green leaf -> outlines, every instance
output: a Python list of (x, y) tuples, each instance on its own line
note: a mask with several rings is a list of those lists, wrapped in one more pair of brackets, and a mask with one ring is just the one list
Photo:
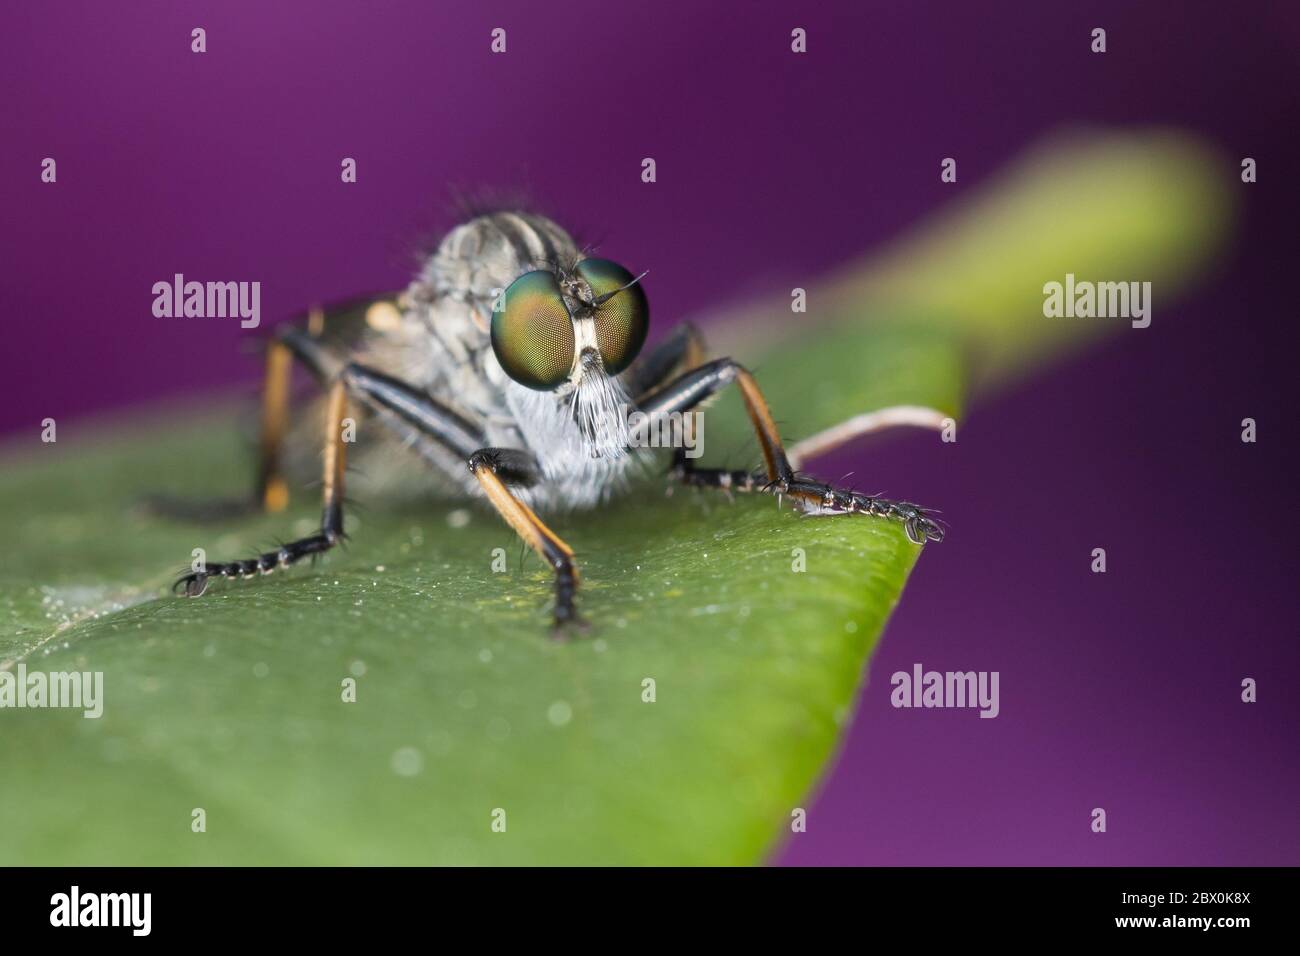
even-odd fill
[[(150, 518), (132, 507), (150, 491), (227, 496), (248, 487), (249, 462), (230, 415), (97, 430), (60, 428), (58, 443), (11, 453), (0, 480), (0, 522), (8, 536), (0, 558), (0, 670), (103, 672), (103, 715), (94, 720), (68, 709), (0, 709), (0, 818), (7, 823), (0, 864), (748, 863), (761, 859), (805, 800), (849, 713), (865, 663), (920, 551), (895, 524), (859, 516), (803, 519), (766, 496), (728, 500), (651, 483), (613, 506), (551, 522), (579, 555), (589, 636), (564, 643), (547, 638), (551, 575), (494, 515), (478, 509), (372, 499), (350, 517), (351, 546), (319, 564), (247, 582), (214, 582), (199, 601), (170, 596), (165, 587), (198, 546), (220, 561), (312, 529), (317, 517), (310, 492), (299, 490), (291, 512), (209, 528)], [(828, 283), (821, 317), (784, 315), (778, 332), (753, 308), (744, 322), (711, 327), (729, 350), (753, 365), (787, 437), (805, 437), (857, 413), (895, 404), (924, 405), (959, 416), (973, 346), (997, 352), (1027, 329), (968, 316), (952, 295), (887, 296), (878, 274), (855, 295), (843, 278)], [(754, 449), (740, 405), (728, 396), (706, 415), (705, 461)], [(1008, 277), (983, 293), (1021, 301), (1025, 277), (1002, 261), (1015, 229), (995, 241), (976, 237), (989, 270)], [(1118, 209), (1109, 225), (1111, 243), (1151, 232)], [(1165, 242), (1170, 275), (1186, 275), (1196, 259)], [(1166, 157), (1171, 167), (1201, 161), (1193, 149)], [(924, 282), (913, 275), (902, 285), (940, 288), (942, 267)], [(1166, 199), (1196, 203), (1203, 183)], [(207, 832), (191, 832), (192, 811), (202, 808)], [(1092, 243), (1092, 223), (1075, 237), (1077, 249)], [(507, 572), (493, 572), (494, 549), (503, 550)], [(347, 679), (356, 681), (356, 702), (342, 700)], [(496, 810), (505, 811), (506, 832), (491, 829)]]
[[(897, 526), (874, 520), (802, 520), (767, 497), (729, 503), (692, 492), (666, 498), (660, 484), (607, 510), (554, 523), (583, 558), (583, 609), (595, 625), (584, 639), (559, 644), (546, 636), (550, 575), (493, 514), (448, 517), (447, 509), (372, 503), (351, 528), (354, 543), (318, 566), (246, 582), (215, 582), (201, 600), (157, 596), (157, 589), (200, 545), (215, 557), (244, 553), (317, 518), (308, 503), (290, 515), (244, 521), (218, 533), (133, 515), (131, 501), (166, 477), (196, 493), (222, 493), (245, 477), (234, 431), (215, 426), (116, 438), (101, 452), (49, 453), (54, 462), (10, 468), (0, 486), (12, 539), (2, 576), (10, 632), (0, 652), (36, 671), (103, 671), (103, 717), (58, 710), (2, 710), (0, 816), (11, 822), (0, 855), (5, 863), (187, 863), (742, 862), (761, 856), (828, 755), (870, 651), (919, 551)], [(207, 833), (190, 833), (192, 809), (206, 810)], [(506, 834), (489, 830), (495, 808), (506, 809)], [(356, 678), (357, 702), (341, 701), (346, 677)], [(495, 548), (504, 549), (508, 573), (490, 570)], [(792, 572), (794, 547), (806, 554), (807, 573)], [(655, 703), (642, 702), (645, 679), (655, 680)]]

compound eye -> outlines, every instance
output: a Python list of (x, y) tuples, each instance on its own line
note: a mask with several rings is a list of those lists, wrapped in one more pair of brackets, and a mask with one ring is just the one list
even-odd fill
[(638, 354), (647, 338), (649, 320), (648, 301), (640, 283), (634, 283), (634, 276), (620, 265), (605, 259), (585, 259), (576, 266), (576, 273), (590, 285), (596, 305), (594, 315), (597, 341), (605, 369), (610, 375), (617, 375), (628, 367)]
[(551, 390), (562, 384), (570, 374), (575, 358), (575, 339), (572, 321), (555, 276), (547, 271), (533, 271), (518, 278), (505, 290), (492, 314), (490, 329), (492, 347), (501, 366), (514, 381), (536, 390)]

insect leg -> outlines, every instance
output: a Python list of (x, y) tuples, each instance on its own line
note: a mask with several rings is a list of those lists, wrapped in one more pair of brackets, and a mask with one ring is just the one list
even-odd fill
[(943, 540), (944, 529), (920, 508), (907, 502), (898, 502), (845, 490), (796, 474), (785, 451), (767, 403), (751, 373), (733, 360), (726, 358), (710, 362), (683, 374), (639, 405), (647, 417), (641, 428), (648, 430), (660, 416), (693, 408), (733, 381), (740, 390), (747, 412), (763, 453), (766, 481), (759, 475), (723, 469), (697, 469), (680, 449), (676, 455), (674, 471), (679, 480), (691, 485), (739, 491), (758, 490), (792, 497), (806, 512), (816, 514), (862, 513), (903, 522), (910, 539), (917, 543)]
[(267, 574), (279, 567), (286, 567), (307, 556), (323, 553), (336, 545), (343, 537), (342, 500), (346, 453), (342, 425), (348, 407), (346, 385), (341, 379), (331, 386), (327, 401), (321, 523), (317, 534), (289, 542), (274, 551), (269, 551), (252, 558), (233, 562), (209, 564), (203, 570), (190, 572), (179, 579), (173, 587), (183, 589), (186, 596), (197, 597), (203, 593), (210, 577), (250, 577), (255, 574)]
[(295, 324), (278, 326), (267, 351), (263, 394), (261, 434), (255, 496), (256, 507), (268, 512), (284, 511), (289, 501), (288, 485), (284, 478), (281, 455), (288, 422), (292, 361), (299, 361), (321, 385), (327, 385), (339, 376), (344, 366), (343, 360), (321, 341), (329, 326), (331, 332), (355, 326), (359, 322), (378, 328), (383, 322), (400, 321), (387, 316), (399, 314), (394, 304), (387, 295), (376, 298), (372, 296), (339, 304), (328, 311), (318, 306), (310, 308), (305, 328)]
[[(413, 430), (414, 436), (442, 451), (449, 451), (463, 462), (484, 444), (485, 438), (477, 428), (454, 411), (431, 398), (428, 394), (396, 378), (352, 362), (343, 369), (341, 377), (352, 393), (381, 414), (381, 420), (402, 424)], [(425, 451), (424, 447), (417, 443), (417, 450)]]
[[(258, 462), (254, 494), (210, 500), (195, 500), (164, 495), (149, 496), (142, 504), (149, 513), (167, 518), (204, 522), (232, 519), (260, 511), (275, 512), (284, 510), (289, 502), (289, 490), (282, 471), (282, 450), (288, 419), (292, 364), (296, 360), (304, 365), (320, 383), (325, 384), (337, 376), (341, 363), (316, 341), (314, 335), (296, 327), (282, 326), (276, 331), (267, 348), (265, 366)], [(319, 311), (313, 310), (312, 326), (319, 326)]]
[(268, 345), (262, 403), (262, 418), (259, 448), (259, 464), (255, 496), (266, 512), (281, 512), (287, 507), (289, 500), (288, 486), (282, 473), (281, 458), (283, 441), (288, 422), (289, 389), (292, 369), (292, 351), (281, 341), (277, 340)]
[(395, 416), (437, 445), (457, 452), (465, 461), (491, 503), (502, 517), (555, 571), (556, 587), (555, 623), (558, 628), (578, 621), (575, 604), (578, 576), (571, 549), (541, 521), (533, 511), (510, 491), (507, 485), (529, 487), (541, 481), (540, 469), (530, 452), (514, 449), (482, 448), (483, 436), (471, 425), (421, 392), (398, 380), (357, 365), (349, 365), (343, 372), (344, 381), (374, 406)]
[[(852, 440), (893, 427), (908, 426), (942, 429), (948, 419), (943, 412), (922, 406), (898, 405), (864, 413), (802, 440), (786, 450), (791, 466), (797, 470), (803, 461), (828, 452)], [(648, 400), (661, 388), (670, 382), (673, 371), (690, 371), (704, 364), (707, 352), (702, 335), (692, 323), (684, 322), (679, 325), (631, 371), (628, 386), (640, 404)]]
[(324, 313), (313, 308), (307, 332), (295, 326), (283, 326), (277, 330), (267, 350), (262, 403), (262, 415), (257, 478), (255, 488), (255, 503), (266, 512), (284, 511), (289, 502), (289, 489), (283, 474), (282, 451), (288, 420), (292, 364), (295, 359), (308, 369), (318, 382), (325, 383), (337, 374), (338, 360), (333, 358), (317, 340), (324, 322)]
[(943, 412), (923, 406), (900, 405), (892, 406), (861, 414), (801, 440), (786, 451), (793, 467), (798, 469), (802, 462), (828, 452), (855, 439), (894, 427), (911, 426), (941, 430), (950, 419)]
[(542, 522), (535, 513), (509, 490), (506, 484), (534, 484), (539, 478), (536, 463), (528, 453), (516, 450), (487, 448), (477, 451), (468, 460), (469, 471), (476, 477), (489, 500), (506, 522), (555, 570), (555, 599), (554, 618), (557, 631), (570, 624), (578, 623), (575, 601), (579, 577), (571, 548)]
[(727, 357), (710, 362), (684, 373), (638, 405), (647, 418), (641, 427), (647, 431), (659, 416), (690, 410), (712, 396), (722, 388), (734, 382), (740, 388), (747, 412), (761, 447), (769, 483), (790, 482), (796, 477), (786, 455), (768, 406), (751, 374), (742, 366)]
[[(250, 559), (208, 566), (205, 571), (187, 574), (177, 582), (191, 597), (202, 593), (210, 576), (244, 577), (292, 564), (301, 558), (329, 550), (344, 538), (342, 507), (346, 452), (342, 428), (350, 394), (378, 411), (408, 424), (424, 439), (465, 459), (482, 444), (483, 437), (468, 423), (417, 388), (353, 362), (336, 371), (323, 363), (315, 366), (324, 375), (333, 375), (327, 402), (321, 532)], [(309, 363), (316, 345), (311, 338), (294, 329), (295, 337), (285, 342), (298, 356), (298, 348), (302, 348)]]
[(675, 327), (663, 341), (636, 363), (629, 371), (627, 384), (629, 393), (637, 397), (638, 404), (646, 400), (660, 388), (670, 382), (675, 371), (687, 371), (698, 367), (705, 361), (706, 350), (703, 338), (697, 328), (692, 323), (684, 322)]

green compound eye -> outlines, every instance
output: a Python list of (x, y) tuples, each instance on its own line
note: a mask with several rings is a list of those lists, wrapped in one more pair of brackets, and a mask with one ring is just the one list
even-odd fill
[(551, 272), (534, 271), (518, 278), (505, 291), (491, 317), (491, 343), (497, 359), (511, 379), (534, 390), (552, 390), (567, 380), (574, 362), (575, 340), (572, 322), (556, 278)]
[(616, 375), (626, 369), (636, 357), (644, 344), (648, 331), (649, 316), (647, 296), (639, 283), (633, 284), (634, 276), (620, 265), (605, 259), (585, 259), (576, 266), (576, 273), (588, 283), (597, 302), (594, 312), (597, 341), (605, 369), (611, 375)]

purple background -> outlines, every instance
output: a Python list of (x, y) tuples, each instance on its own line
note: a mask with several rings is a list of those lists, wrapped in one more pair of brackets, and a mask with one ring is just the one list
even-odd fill
[[(793, 837), (777, 859), (796, 864), (1300, 864), (1296, 618), (1294, 209), (1300, 20), (1281, 5), (1155, 4), (731, 4), (490, 3), (279, 4), (223, 3), (56, 3), (6, 7), (0, 32), (3, 128), (0, 304), (6, 325), (0, 431), (37, 434), (39, 421), (259, 379), (236, 322), (153, 319), (151, 285), (179, 271), (194, 279), (260, 279), (264, 325), (313, 302), (405, 284), (418, 251), (452, 221), (449, 186), (517, 189), (630, 268), (651, 268), (657, 329), (786, 276), (808, 282), (972, 188), (1043, 133), (1069, 122), (1176, 125), (1196, 129), (1232, 157), (1255, 156), (1261, 181), (1240, 190), (1242, 226), (1229, 253), (1194, 296), (1157, 310), (1151, 330), (1127, 333), (1070, 364), (978, 406), (953, 446), (919, 435), (840, 456), (820, 469), (942, 506), (955, 532), (925, 555), (880, 649), (845, 749), (810, 812), (808, 833)], [(888, 676), (919, 661), (929, 668), (1000, 670), (1002, 715), (891, 709)], [(960, 185), (938, 183), (938, 158), (959, 158)], [(489, 55), (489, 30), (508, 28), (508, 54)], [(808, 29), (809, 54), (789, 53), (791, 27)], [(1110, 52), (1092, 56), (1087, 35), (1106, 26)], [(358, 159), (359, 183), (339, 183), (341, 157)], [(1259, 680), (1259, 704), (1238, 701), (1243, 676)], [(1237, 440), (1242, 417), (1259, 420), (1258, 444)], [(1107, 548), (1109, 573), (1089, 573), (1091, 548)], [(44, 156), (58, 160), (58, 185), (38, 182)], [(208, 53), (189, 52), (191, 27), (208, 29)], [(639, 182), (641, 157), (657, 158), (659, 182)], [(1090, 833), (1089, 812), (1106, 807), (1110, 832)]]

